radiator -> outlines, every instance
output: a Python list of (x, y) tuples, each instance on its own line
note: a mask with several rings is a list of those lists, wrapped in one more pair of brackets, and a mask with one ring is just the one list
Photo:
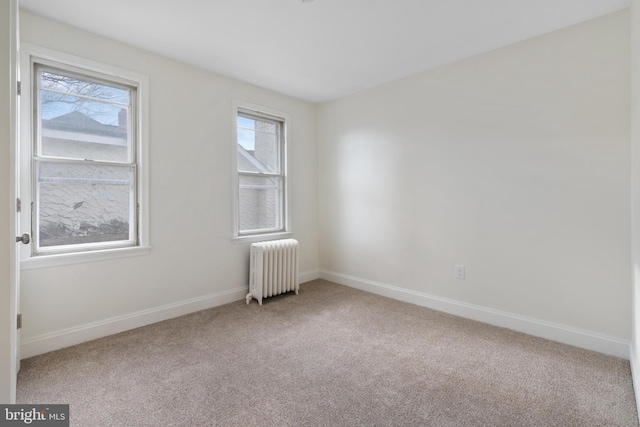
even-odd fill
[(297, 295), (299, 291), (298, 272), (298, 242), (294, 239), (282, 239), (251, 244), (250, 255), (250, 267), (249, 292), (246, 297), (246, 303), (249, 304), (252, 298), (256, 298), (261, 306), (262, 299), (284, 293), (294, 291)]

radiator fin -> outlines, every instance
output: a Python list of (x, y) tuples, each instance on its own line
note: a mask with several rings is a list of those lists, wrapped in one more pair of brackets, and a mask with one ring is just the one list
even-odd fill
[(247, 305), (253, 297), (262, 305), (262, 299), (292, 291), (298, 294), (299, 289), (298, 276), (298, 242), (294, 239), (282, 239), (251, 244), (250, 255), (250, 276), (249, 293), (246, 298)]

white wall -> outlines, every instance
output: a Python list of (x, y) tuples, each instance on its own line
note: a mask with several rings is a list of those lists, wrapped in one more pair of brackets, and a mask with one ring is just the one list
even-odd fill
[(633, 298), (631, 355), (630, 359), (636, 394), (637, 406), (640, 411), (640, 355), (638, 346), (640, 342), (640, 4), (638, 0), (634, 0), (630, 10), (631, 32), (631, 155), (632, 175), (631, 173), (632, 201), (632, 264)]
[[(320, 167), (320, 252), (322, 276), (389, 295), (441, 303), (446, 306), (514, 317), (504, 325), (518, 329), (515, 320), (572, 333), (576, 332), (610, 340), (627, 354), (631, 331), (629, 83), (629, 11), (623, 11), (321, 105), (318, 111), (318, 140)], [(454, 279), (454, 264), (466, 265), (466, 280)]]
[[(509, 317), (507, 326), (526, 331), (522, 321), (589, 335), (625, 346), (631, 338), (629, 46), (629, 12), (624, 11), (318, 106), (297, 100), (198, 69), (26, 13), (21, 16), (22, 40), (149, 75), (151, 91), (151, 256), (23, 271), (22, 310), (24, 316), (23, 357), (180, 313), (240, 297), (246, 289), (248, 244), (231, 244), (231, 101), (236, 99), (291, 113), (290, 143), (294, 235), (302, 244), (301, 270), (311, 279), (322, 266), (322, 276), (378, 292), (383, 287), (408, 299), (441, 301), (445, 310), (453, 305)], [(453, 279), (453, 264), (466, 265), (466, 281)], [(199, 236), (188, 242), (185, 235)]]
[[(21, 16), (21, 35), (22, 41), (149, 75), (150, 84), (150, 217), (151, 254), (146, 256), (22, 271), (23, 357), (139, 325), (142, 321), (150, 321), (215, 304), (243, 298), (248, 288), (248, 243), (232, 243), (232, 130), (234, 119), (231, 102), (235, 99), (290, 113), (289, 145), (293, 235), (301, 244), (300, 270), (311, 279), (318, 270), (316, 109), (314, 105), (177, 62), (24, 12)], [(175, 307), (182, 302), (190, 302), (185, 307)], [(160, 313), (153, 311), (159, 307), (167, 309)]]

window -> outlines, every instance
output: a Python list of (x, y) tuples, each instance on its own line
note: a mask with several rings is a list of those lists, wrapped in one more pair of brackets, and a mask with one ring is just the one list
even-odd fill
[(98, 247), (128, 246), (137, 245), (136, 219), (137, 203), (136, 191), (135, 132), (131, 117), (135, 117), (136, 88), (41, 64), (35, 64), (36, 89), (33, 170), (34, 196), (34, 250), (36, 254), (51, 252), (86, 250)]
[(236, 204), (237, 208), (236, 229), (235, 237), (283, 232), (287, 231), (286, 170), (286, 156), (285, 143), (286, 123), (283, 117), (243, 108), (237, 108), (236, 141), (237, 189)]
[(90, 69), (66, 62), (31, 56), (30, 67), (30, 108), (26, 108), (30, 115), (29, 146), (23, 153), (28, 152), (28, 163), (22, 163), (24, 169), (28, 170), (29, 184), (23, 186), (23, 201), (30, 201), (31, 211), (23, 215), (22, 221), (31, 223), (32, 241), (30, 252), (25, 258), (35, 259), (45, 256), (94, 253), (109, 249), (133, 248), (148, 244), (146, 234), (146, 175), (141, 172), (141, 161), (144, 156), (140, 109), (142, 80), (123, 78), (120, 74), (98, 71), (93, 63)]

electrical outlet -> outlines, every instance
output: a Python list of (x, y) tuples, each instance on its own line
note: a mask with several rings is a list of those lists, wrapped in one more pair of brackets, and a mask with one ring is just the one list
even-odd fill
[(455, 265), (455, 278), (458, 279), (464, 280), (465, 278), (465, 269), (464, 265)]

